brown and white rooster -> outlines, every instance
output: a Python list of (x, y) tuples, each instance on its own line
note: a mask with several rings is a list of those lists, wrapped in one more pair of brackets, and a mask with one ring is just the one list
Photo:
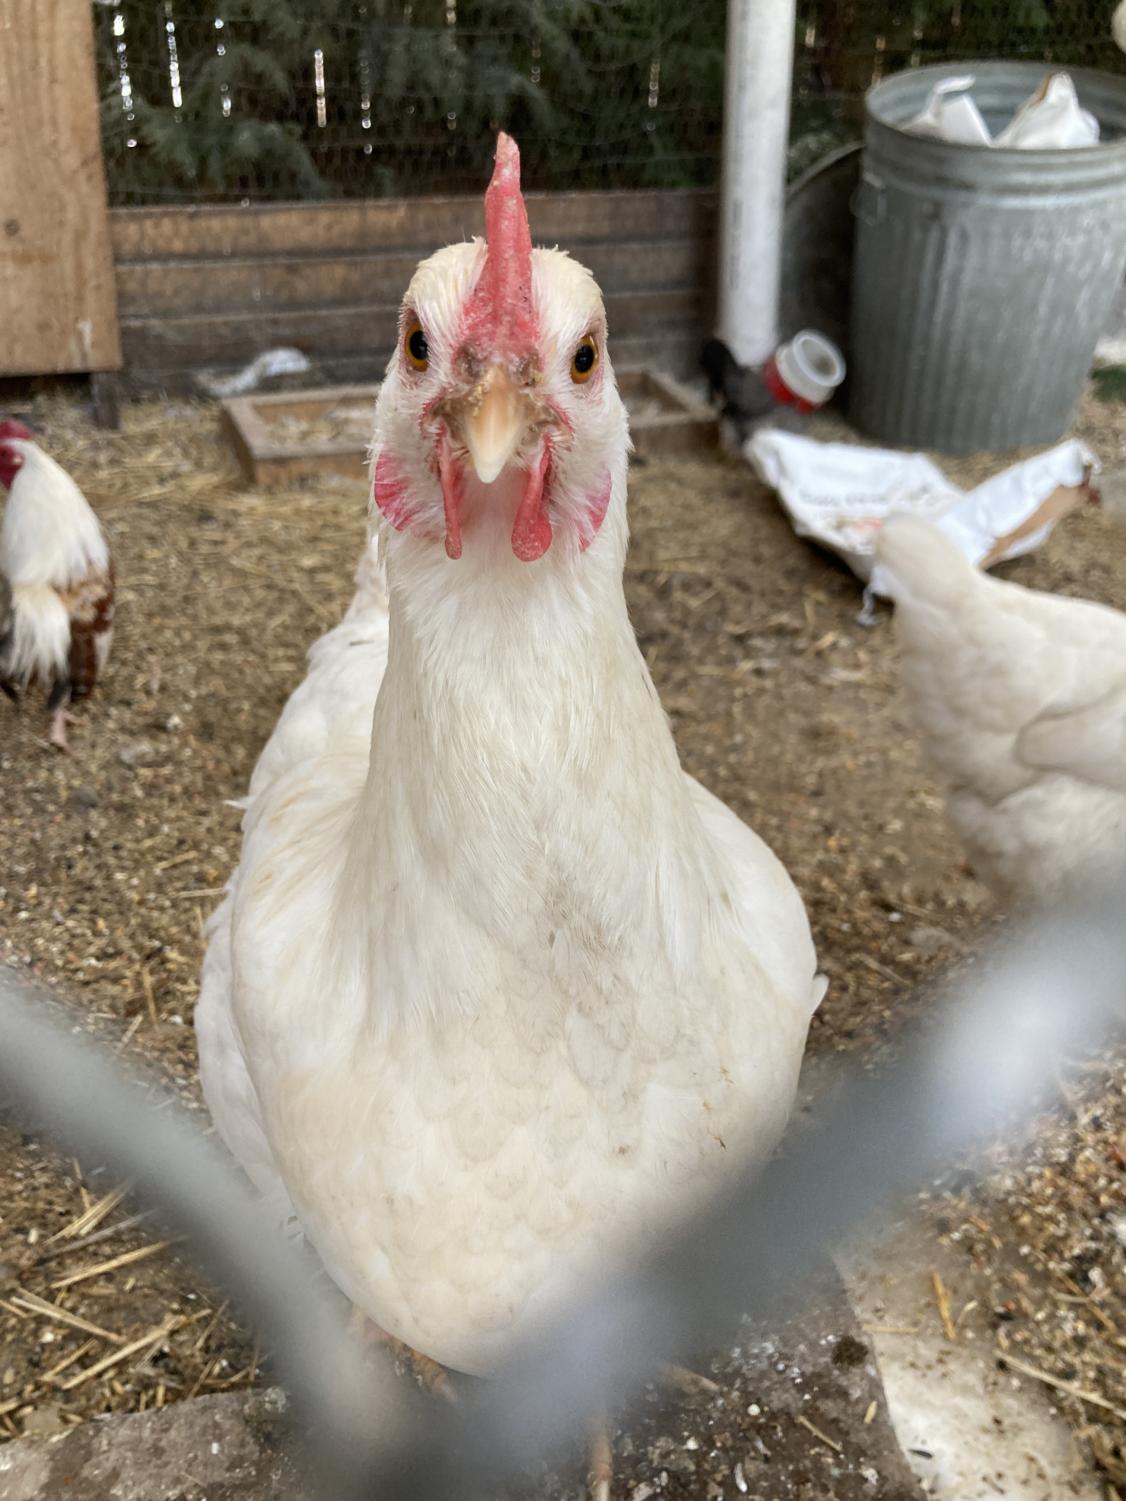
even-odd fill
[[(628, 617), (623, 590), (629, 431), (608, 353), (605, 307), (592, 275), (561, 251), (531, 248), (515, 143), (502, 135), (486, 204), (487, 239), (445, 247), (418, 267), (402, 307), (398, 342), (376, 405), (372, 469), (379, 550), (364, 556), (349, 616), (320, 642), (256, 769), (247, 802), (242, 859), (214, 921), (196, 1020), (204, 1091), (221, 1135), (280, 1215), (294, 1214), (338, 1285), (371, 1320), (427, 1357), (466, 1372), (489, 1373), (519, 1332), (616, 1256), (629, 1252), (775, 1144), (790, 1108), (810, 1015), (822, 991), (803, 903), (779, 861), (749, 828), (685, 772)], [(600, 1451), (597, 1494), (607, 1493), (606, 1451)]]
[(0, 635), (0, 687), (13, 699), (33, 685), (46, 689), (51, 716), (50, 743), (66, 751), (70, 704), (89, 695), (104, 670), (110, 650), (114, 612), (114, 574), (108, 541), (96, 516), (72, 478), (36, 444), (30, 430), (19, 421), (0, 422), (0, 482), (9, 490), (0, 537), (0, 569), (11, 585), (12, 619), (6, 643)]

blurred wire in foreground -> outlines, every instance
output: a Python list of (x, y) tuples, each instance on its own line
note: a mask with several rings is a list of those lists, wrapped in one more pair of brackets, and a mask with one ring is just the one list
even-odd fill
[(41, 1018), (42, 998), (20, 985), (12, 971), (0, 967), (0, 1106), (15, 1111), (27, 1128), (42, 1130), (88, 1166), (107, 1164), (133, 1181), (137, 1197), (158, 1207), (189, 1234), (199, 1263), (232, 1293), (248, 1319), (267, 1333), (300, 1422), (308, 1429), (312, 1469), (329, 1496), (351, 1496), (369, 1455), (365, 1439), (377, 1414), (381, 1440), (397, 1435), (409, 1393), (388, 1369), (381, 1381), (346, 1336), (339, 1303), (317, 1281), (308, 1255), (286, 1241), (252, 1198), (250, 1186), (224, 1150), (204, 1137), (197, 1122), (165, 1093), (139, 1084), (86, 1038), (71, 1036)]
[(743, 1177), (712, 1210), (670, 1230), (656, 1250), (604, 1282), (552, 1325), (525, 1339), (496, 1380), (480, 1386), (458, 1407), (411, 1412), (405, 1393), (388, 1379), (366, 1378), (292, 1248), (265, 1230), (232, 1168), (211, 1151), (181, 1111), (153, 1113), (152, 1099), (89, 1048), (36, 1019), (9, 979), (0, 974), (0, 1090), (29, 1122), (42, 1123), (69, 1151), (110, 1164), (191, 1233), (201, 1257), (269, 1337), (311, 1442), (326, 1497), (450, 1501), (484, 1493), (572, 1439), (610, 1394), (618, 1402), (651, 1375), (656, 1361), (671, 1359), (727, 1333), (741, 1313), (765, 1322), (852, 1229), (871, 1229), (877, 1212), (962, 1152), (1034, 1109), (1061, 1053), (1097, 1044), (1123, 1016), (1126, 986), (1126, 885), (1091, 893), (1083, 904), (1043, 918), (979, 964), (975, 978), (959, 985), (946, 1005), (905, 1040), (895, 1065), (876, 1078), (853, 1066), (814, 1102), (815, 1127), (792, 1130), (781, 1152), (764, 1170)]

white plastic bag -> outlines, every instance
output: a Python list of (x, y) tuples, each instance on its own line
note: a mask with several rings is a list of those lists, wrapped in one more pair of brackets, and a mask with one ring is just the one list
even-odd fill
[(861, 579), (867, 580), (872, 568), (873, 536), (890, 510), (911, 509), (928, 516), (940, 515), (961, 498), (961, 494), (926, 457), (839, 443), (824, 443), (769, 427), (761, 429), (744, 445), (744, 455), (764, 482), (774, 489), (797, 534), (817, 541), (842, 557)]
[[(1079, 489), (1097, 463), (1093, 454), (1080, 440), (1070, 440), (1009, 468), (967, 493), (955, 486), (924, 456), (846, 444), (826, 443), (769, 428), (760, 430), (744, 445), (744, 455), (763, 481), (775, 490), (798, 535), (811, 538), (840, 556), (875, 593), (886, 594), (877, 572), (873, 577), (873, 536), (890, 513), (907, 510), (937, 520), (975, 565), (989, 566), (1039, 548), (1060, 518), (1082, 498)], [(1051, 500), (1061, 487), (1075, 491)]]
[(931, 91), (924, 110), (903, 128), (915, 134), (959, 144), (1016, 149), (1066, 149), (1092, 146), (1099, 142), (1099, 126), (1095, 117), (1080, 106), (1072, 79), (1065, 71), (1046, 75), (1032, 96), (1022, 104), (1008, 125), (994, 139), (969, 91), (975, 82), (974, 75), (957, 75), (940, 80)]
[(1034, 95), (1019, 109), (1011, 122), (995, 139), (995, 146), (1028, 149), (1061, 149), (1093, 146), (1099, 142), (1099, 125), (1094, 116), (1080, 106), (1072, 79), (1067, 73), (1059, 72), (1046, 77)]
[(973, 74), (943, 79), (933, 88), (923, 111), (904, 128), (915, 134), (961, 144), (980, 145), (991, 145), (990, 132), (974, 101), (968, 92), (975, 80)]
[(265, 380), (282, 375), (304, 373), (312, 368), (308, 357), (297, 348), (279, 347), (262, 353), (237, 372), (229, 376), (219, 377), (204, 371), (197, 372), (197, 382), (211, 395), (220, 399), (246, 394), (257, 389)]

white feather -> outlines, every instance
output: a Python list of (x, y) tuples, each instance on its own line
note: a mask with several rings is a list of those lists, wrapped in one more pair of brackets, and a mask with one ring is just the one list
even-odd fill
[(36, 679), (48, 682), (66, 672), (71, 644), (71, 628), (67, 608), (57, 591), (47, 583), (15, 583), (12, 593), (13, 620), (11, 633), (6, 643), (2, 666), (4, 678), (23, 690)]
[(91, 571), (109, 568), (109, 548), (98, 519), (70, 475), (31, 440), (5, 439), (6, 445), (21, 454), (24, 462), (12, 480), (0, 532), (0, 568), (13, 584), (49, 585), (64, 589)]
[(979, 874), (1004, 895), (1043, 901), (1126, 855), (1126, 777), (1114, 752), (1126, 743), (1126, 617), (1108, 606), (1036, 592), (976, 571), (941, 529), (918, 518), (898, 515), (887, 522), (877, 537), (877, 557), (891, 577), (904, 686), (925, 750), (947, 787), (947, 812)]
[(387, 658), (388, 603), (383, 569), (374, 538), (365, 549), (355, 575), (356, 593), (342, 622), (313, 645), (308, 654), (309, 674), (289, 698), (252, 775), (248, 798), (252, 802), (284, 771), (300, 761), (325, 753), (341, 734), (348, 733), (365, 746), (370, 732), (371, 708)]
[[(344, 620), (309, 649), (309, 673), (290, 698), (255, 767), (248, 796), (238, 804), (248, 808), (288, 769), (326, 755), (341, 734), (359, 735), (361, 748), (367, 742), (372, 706), (386, 660), (388, 616), (383, 572), (374, 540), (366, 548), (356, 573), (356, 593)], [(232, 886), (207, 926), (208, 945), (195, 1017), (203, 1088), (219, 1133), (282, 1224), (296, 1217), (275, 1165), (264, 1130), (257, 1094), (249, 1074), (231, 1007), (231, 946)]]

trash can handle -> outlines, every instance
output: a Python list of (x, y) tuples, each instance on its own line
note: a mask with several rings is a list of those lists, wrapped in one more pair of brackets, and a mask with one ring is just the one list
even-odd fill
[(883, 222), (886, 210), (885, 203), (885, 185), (882, 180), (864, 172), (850, 199), (850, 208), (853, 216), (869, 227), (873, 227)]

